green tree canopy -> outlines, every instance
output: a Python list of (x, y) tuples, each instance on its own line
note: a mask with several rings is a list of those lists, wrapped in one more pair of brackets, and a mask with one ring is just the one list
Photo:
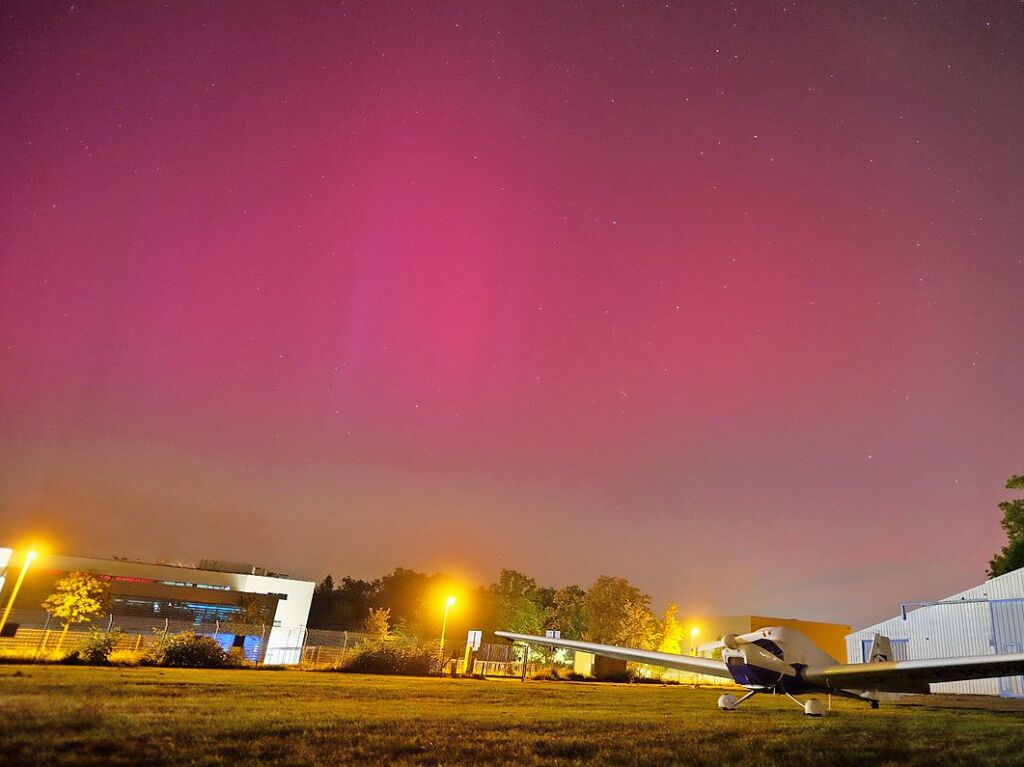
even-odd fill
[(680, 654), (682, 650), (682, 643), (685, 631), (678, 619), (678, 604), (670, 603), (665, 611), (661, 623), (661, 638), (657, 649), (661, 652)]
[(586, 593), (583, 589), (575, 585), (571, 585), (558, 590), (553, 594), (551, 607), (547, 611), (546, 628), (560, 631), (562, 637), (570, 639), (582, 639), (585, 630), (584, 619), (584, 608)]
[(643, 593), (624, 578), (602, 576), (597, 578), (586, 594), (583, 607), (584, 638), (592, 641), (604, 643), (613, 643), (620, 632), (628, 607), (632, 610), (639, 606), (650, 609), (650, 596)]
[(264, 597), (256, 594), (240, 594), (236, 602), (238, 610), (227, 622), (228, 629), (237, 634), (243, 634), (260, 635), (262, 628), (273, 622), (273, 615)]
[(45, 599), (42, 606), (49, 614), (63, 623), (63, 628), (57, 647), (59, 651), (71, 625), (89, 622), (106, 611), (108, 586), (106, 582), (90, 573), (76, 571), (68, 574), (57, 582), (54, 593)]
[(544, 612), (541, 602), (543, 596), (534, 579), (516, 571), (506, 569), (501, 571), (499, 579), (488, 588), (488, 594), (492, 602), (492, 608), (495, 622), (498, 627), (505, 630), (523, 633), (538, 634), (543, 632), (544, 622)]
[(618, 629), (613, 639), (614, 644), (645, 650), (653, 650), (658, 643), (661, 632), (661, 625), (646, 603), (631, 601), (624, 605), (620, 622)]
[(368, 581), (345, 577), (338, 583), (329, 575), (315, 588), (309, 616), (309, 627), (314, 628), (340, 630), (356, 630), (360, 628), (370, 607), (373, 603), (380, 588), (380, 580)]
[(387, 640), (391, 633), (390, 618), (390, 610), (386, 608), (369, 608), (369, 613), (363, 624), (363, 631), (376, 641), (382, 643)]
[[(996, 577), (1020, 568), (1024, 566), (1024, 497), (999, 503), (999, 507), (1003, 513), (1003, 519), (1001, 525), (1007, 536), (1008, 542), (999, 553), (994, 556), (990, 562), (988, 573), (989, 577)], [(1006, 489), (1024, 491), (1024, 475), (1012, 475), (1006, 484)]]

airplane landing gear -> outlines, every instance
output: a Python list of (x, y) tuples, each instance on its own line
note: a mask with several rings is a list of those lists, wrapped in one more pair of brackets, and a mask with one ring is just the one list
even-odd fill
[(823, 703), (819, 700), (813, 698), (806, 701), (803, 705), (805, 715), (816, 717), (822, 716), (825, 712), (825, 708)]
[(805, 702), (802, 702), (789, 693), (785, 693), (787, 697), (803, 709), (804, 714), (809, 716), (816, 717), (824, 716), (825, 708), (821, 701), (813, 698), (809, 699)]
[(731, 711), (736, 709), (743, 702), (755, 695), (757, 691), (751, 691), (737, 699), (736, 697), (730, 694), (724, 694), (719, 697), (718, 702), (719, 709), (725, 711)]

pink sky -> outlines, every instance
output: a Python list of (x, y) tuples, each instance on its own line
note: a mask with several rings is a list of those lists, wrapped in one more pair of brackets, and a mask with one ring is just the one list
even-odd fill
[(253, 561), (302, 576), (377, 576), (398, 565), (489, 582), (503, 566), (522, 570), (553, 586), (619, 574), (687, 612), (758, 612), (859, 624), (896, 613), (901, 601), (937, 598), (979, 582), (1001, 539), (997, 506), (1006, 477), (1024, 471), (1024, 123), (1022, 9), (1006, 6), (922, 8), (553, 3), (187, 3), (5, 6), (0, 23), (0, 168), (0, 542), (41, 534), (66, 553)]

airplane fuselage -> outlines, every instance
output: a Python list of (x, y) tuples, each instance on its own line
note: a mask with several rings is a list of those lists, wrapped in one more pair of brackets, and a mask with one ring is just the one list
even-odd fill
[(801, 671), (809, 666), (818, 667), (836, 665), (837, 661), (822, 651), (800, 632), (780, 627), (769, 627), (742, 635), (726, 637), (722, 657), (733, 680), (738, 684), (753, 690), (768, 692), (787, 693), (793, 695), (822, 691), (823, 687), (806, 682)]

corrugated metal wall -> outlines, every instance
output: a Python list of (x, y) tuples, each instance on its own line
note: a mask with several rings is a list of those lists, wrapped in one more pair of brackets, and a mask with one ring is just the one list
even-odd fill
[[(966, 602), (962, 604), (934, 605), (922, 607), (908, 612), (906, 621), (899, 616), (850, 634), (846, 637), (848, 663), (862, 663), (862, 640), (871, 639), (876, 632), (894, 639), (908, 639), (908, 656), (912, 659), (921, 659), (993, 654), (996, 650), (996, 633), (993, 623), (993, 608), (990, 602)], [(972, 588), (937, 601), (980, 599), (991, 600), (1024, 599), (1024, 568), (991, 580)], [(1011, 694), (1020, 686), (1020, 680), (1004, 680), (1001, 686), (999, 678), (931, 685), (933, 692), (998, 695)], [(1007, 652), (1003, 647), (1014, 645), (1013, 633), (1019, 629), (1024, 635), (1024, 625), (1012, 619), (1006, 609), (998, 608), (1008, 616), (998, 619), (1000, 651)], [(1024, 642), (1024, 636), (1020, 636), (1017, 642)]]

